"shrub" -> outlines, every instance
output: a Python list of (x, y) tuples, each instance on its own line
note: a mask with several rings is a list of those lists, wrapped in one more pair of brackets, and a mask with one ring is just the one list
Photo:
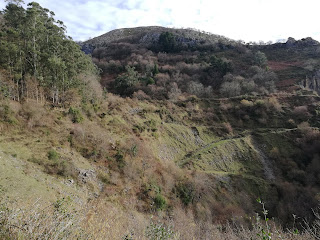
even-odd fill
[(0, 108), (0, 120), (2, 119), (3, 121), (13, 125), (17, 123), (18, 122), (16, 118), (15, 119), (14, 114), (13, 112), (8, 105), (1, 105)]
[(148, 131), (151, 130), (153, 132), (157, 131), (157, 124), (155, 120), (152, 119), (143, 123), (146, 123), (144, 124), (148, 126)]
[(138, 134), (144, 132), (145, 130), (145, 126), (137, 124), (138, 125), (134, 125), (132, 129), (134, 133)]
[(240, 83), (235, 81), (231, 81), (233, 82), (223, 82), (220, 88), (220, 93), (224, 96), (228, 97), (232, 97), (240, 95), (241, 89)]
[(257, 84), (260, 88), (260, 90), (259, 91), (263, 93), (274, 92), (275, 90), (275, 84), (274, 84), (278, 79), (277, 75), (273, 72), (271, 71), (267, 71), (260, 68), (254, 68), (253, 70), (256, 74), (252, 76), (251, 80), (253, 80), (255, 84)]
[(146, 85), (155, 84), (155, 80), (151, 77), (145, 77), (147, 78), (143, 78), (142, 80)]
[(307, 116), (311, 115), (310, 114), (308, 111), (308, 110), (307, 106), (297, 106), (299, 107), (295, 107), (293, 111), (293, 114), (300, 117)]
[(165, 73), (160, 73), (155, 76), (155, 80), (158, 86), (164, 86), (170, 81), (170, 77), (169, 74)]
[(46, 171), (47, 173), (52, 174), (57, 174), (63, 176), (72, 176), (73, 174), (71, 167), (69, 166), (65, 160), (55, 160), (45, 165)]
[(50, 174), (57, 174), (63, 176), (65, 176), (76, 177), (77, 173), (76, 174), (75, 169), (72, 163), (60, 158), (60, 155), (53, 149), (48, 152), (48, 159), (51, 161), (45, 161), (43, 162), (39, 160), (33, 159), (35, 158), (28, 160), (37, 163), (40, 165), (43, 164), (44, 168), (45, 166), (45, 171)]
[(231, 107), (233, 107), (231, 103), (225, 103), (221, 102), (220, 105), (220, 109), (224, 111), (228, 111), (229, 110), (233, 108)]
[(166, 199), (159, 193), (155, 196), (154, 200), (155, 208), (158, 210), (162, 210), (166, 208), (167, 204)]
[(67, 112), (71, 115), (72, 119), (72, 122), (75, 123), (79, 123), (83, 121), (83, 117), (79, 109), (75, 109), (77, 108), (70, 107), (69, 110), (69, 112)]
[(273, 147), (270, 151), (270, 156), (274, 159), (279, 159), (281, 155), (280, 156), (280, 152), (278, 148), (277, 147)]
[(265, 104), (264, 100), (259, 99), (254, 102), (254, 104), (257, 106), (261, 106), (262, 108)]
[(267, 58), (265, 54), (263, 52), (257, 51), (254, 55), (254, 64), (255, 64), (260, 67), (266, 67), (267, 65)]
[(243, 106), (247, 107), (251, 107), (255, 104), (252, 103), (254, 102), (245, 99), (241, 100), (241, 102), (240, 102)]
[(191, 203), (193, 201), (195, 193), (195, 189), (193, 184), (191, 183), (180, 183), (175, 187), (177, 194), (177, 195), (185, 205), (187, 205)]
[(224, 124), (223, 122), (223, 127), (226, 132), (226, 133), (231, 134), (233, 134), (233, 129), (230, 123), (229, 122), (225, 122)]
[(296, 125), (295, 121), (293, 119), (289, 119), (288, 122), (289, 126), (291, 127), (295, 127)]
[(150, 96), (147, 95), (144, 91), (140, 90), (137, 91), (133, 93), (133, 98), (137, 98), (139, 100), (150, 100)]
[(115, 87), (118, 92), (122, 95), (129, 95), (133, 93), (132, 91), (134, 86), (139, 82), (139, 78), (138, 73), (139, 72), (135, 71), (135, 67), (130, 67), (128, 64), (126, 67), (126, 73), (123, 74), (118, 76), (115, 80)]
[(281, 105), (276, 97), (272, 97), (268, 99), (268, 107), (269, 107), (278, 112), (281, 112), (282, 110), (282, 105)]
[(105, 184), (109, 184), (110, 183), (110, 179), (109, 175), (105, 172), (103, 171), (99, 171), (98, 176), (97, 176), (99, 180)]
[(320, 207), (316, 208), (318, 209), (312, 210), (314, 215), (315, 219), (312, 225), (307, 222), (309, 221), (303, 220), (303, 227), (308, 234), (309, 234), (316, 239), (320, 239), (319, 235), (320, 231)]
[(52, 151), (51, 149), (48, 153), (48, 158), (49, 160), (53, 160), (54, 161), (59, 159), (59, 155), (56, 151), (52, 149)]
[(124, 153), (120, 150), (118, 150), (116, 154), (114, 156), (118, 165), (119, 168), (122, 169), (124, 168), (126, 164), (125, 159)]
[(33, 157), (32, 157), (27, 160), (30, 162), (32, 162), (37, 164), (40, 165), (44, 162), (43, 161), (37, 158)]
[(210, 96), (212, 93), (212, 87), (210, 86), (206, 88), (203, 85), (203, 84), (196, 82), (192, 81), (188, 83), (187, 92), (198, 97), (210, 97)]
[(309, 131), (310, 130), (310, 126), (308, 122), (304, 122), (300, 123), (297, 127), (302, 133), (305, 133)]
[(232, 63), (230, 61), (217, 57), (213, 55), (212, 57), (211, 55), (210, 61), (211, 69), (217, 72), (222, 76), (226, 75), (228, 72), (232, 72), (233, 70)]
[(153, 75), (157, 75), (159, 72), (158, 64), (155, 64), (153, 70)]

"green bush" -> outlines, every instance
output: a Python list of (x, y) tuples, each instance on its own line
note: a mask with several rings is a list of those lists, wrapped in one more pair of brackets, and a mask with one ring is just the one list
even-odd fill
[(116, 154), (114, 156), (118, 165), (118, 166), (120, 169), (124, 168), (126, 164), (125, 159), (125, 157), (123, 151), (119, 150), (118, 150)]
[(176, 189), (177, 195), (185, 205), (187, 205), (193, 201), (195, 193), (194, 186), (192, 183), (178, 183), (180, 184), (176, 185)]
[(254, 104), (259, 107), (264, 107), (266, 103), (265, 102), (264, 100), (259, 99), (255, 101)]
[(116, 91), (122, 95), (131, 95), (133, 92), (133, 88), (139, 81), (139, 76), (137, 71), (135, 71), (135, 68), (128, 65), (126, 67), (126, 71), (124, 74), (118, 75), (118, 76), (115, 80), (114, 84), (115, 84)]
[(147, 77), (142, 80), (144, 81), (146, 85), (155, 84), (155, 80), (151, 77)]
[(75, 170), (75, 168), (72, 163), (65, 160), (57, 159), (49, 162), (47, 162), (44, 164), (45, 170), (48, 174), (56, 174), (62, 176), (66, 176), (70, 177), (75, 178), (77, 177), (77, 173)]
[(166, 208), (167, 204), (166, 200), (161, 194), (157, 194), (155, 198), (154, 199), (154, 203), (157, 210), (162, 210)]
[(72, 122), (75, 123), (79, 123), (83, 121), (83, 117), (79, 109), (75, 109), (77, 108), (70, 107), (69, 110), (69, 112), (67, 112), (71, 115), (72, 119)]
[(154, 65), (153, 74), (154, 76), (159, 73), (159, 68), (158, 64), (156, 64)]
[(258, 65), (257, 66), (265, 68), (267, 66), (268, 62), (266, 55), (262, 52), (258, 51), (254, 54), (254, 64)]
[(51, 160), (55, 161), (59, 159), (59, 155), (56, 151), (52, 149), (52, 151), (51, 149), (48, 153), (48, 159)]
[(10, 108), (8, 105), (1, 105), (0, 108), (0, 120), (2, 120), (7, 123), (14, 125), (18, 123), (18, 120), (15, 118), (14, 113)]
[(146, 128), (145, 127), (145, 126), (140, 125), (136, 124), (138, 125), (134, 125), (132, 129), (135, 134), (136, 132), (136, 134), (144, 132)]
[(151, 120), (145, 122), (145, 123), (148, 127), (152, 129), (152, 128), (156, 128), (157, 124), (155, 120), (151, 119)]
[(97, 176), (99, 180), (105, 184), (109, 184), (110, 182), (109, 176), (106, 172), (102, 171), (99, 171), (98, 174), (98, 176)]

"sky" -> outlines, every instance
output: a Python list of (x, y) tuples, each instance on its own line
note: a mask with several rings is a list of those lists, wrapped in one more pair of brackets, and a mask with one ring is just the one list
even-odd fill
[[(47, 8), (55, 13), (56, 20), (62, 20), (67, 27), (67, 34), (77, 41), (83, 41), (98, 36), (115, 29), (143, 26), (159, 26), (179, 28), (192, 28), (220, 35), (236, 40), (242, 40), (246, 42), (255, 41), (271, 41), (275, 42), (280, 39), (286, 39), (290, 37), (297, 39), (312, 37), (320, 42), (320, 14), (318, 13), (320, 8), (320, 0), (36, 0), (41, 6)], [(0, 0), (0, 9), (4, 8), (6, 4), (4, 0)], [(24, 0), (27, 4), (30, 1)]]

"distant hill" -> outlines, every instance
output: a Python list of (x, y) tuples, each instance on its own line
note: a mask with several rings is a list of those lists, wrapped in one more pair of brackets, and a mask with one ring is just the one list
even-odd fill
[(116, 29), (106, 33), (102, 35), (91, 39), (84, 42), (84, 44), (88, 44), (96, 47), (104, 45), (111, 42), (118, 41), (122, 39), (129, 38), (134, 38), (141, 43), (146, 44), (154, 43), (154, 41), (157, 41), (161, 33), (166, 32), (170, 32), (179, 36), (182, 38), (198, 41), (207, 41), (211, 43), (215, 43), (221, 40), (228, 41), (232, 41), (226, 37), (198, 30), (192, 29), (181, 29), (169, 28), (157, 26), (150, 26), (146, 27), (126, 28), (120, 29)]
[[(278, 90), (291, 92), (301, 87), (319, 92), (318, 80), (306, 84), (304, 79), (314, 79), (316, 72), (320, 67), (318, 55), (320, 50), (320, 46), (318, 42), (309, 37), (301, 40), (290, 38), (285, 43), (265, 44), (246, 44), (240, 41), (235, 41), (222, 36), (190, 29), (176, 29), (152, 26), (144, 27), (117, 29), (82, 43), (82, 50), (89, 54), (92, 54), (94, 62), (102, 69), (102, 84), (112, 92), (129, 95), (140, 90), (150, 96), (161, 98), (168, 98), (165, 93), (155, 92), (143, 83), (143, 79), (148, 78), (150, 84), (158, 87), (159, 77), (164, 86), (171, 85), (167, 88), (172, 89), (172, 84), (176, 84), (178, 90), (184, 93), (194, 94), (196, 92), (190, 89), (201, 88), (196, 95), (201, 96), (215, 95), (234, 96), (249, 93), (270, 93)], [(137, 80), (126, 93), (116, 88), (115, 82), (118, 76), (126, 73), (126, 66), (130, 66), (135, 68)], [(157, 65), (160, 75), (146, 71), (155, 65)], [(202, 90), (211, 87), (210, 91)]]

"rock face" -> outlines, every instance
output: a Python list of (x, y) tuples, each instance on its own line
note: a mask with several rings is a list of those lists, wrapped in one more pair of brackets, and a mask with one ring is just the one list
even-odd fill
[(289, 37), (286, 43), (286, 45), (290, 47), (291, 46), (292, 46), (297, 42), (294, 38), (290, 37)]
[(78, 178), (80, 182), (85, 183), (92, 181), (95, 181), (96, 179), (96, 172), (92, 169), (87, 170), (83, 169), (82, 169), (78, 171), (80, 172), (79, 173)]
[(149, 31), (151, 32), (147, 33), (143, 36), (141, 38), (139, 42), (143, 44), (157, 43), (161, 34), (160, 32), (153, 32)]
[(82, 51), (86, 54), (92, 54), (92, 53), (95, 48), (94, 46), (90, 44), (86, 44), (82, 43), (83, 44), (79, 44), (81, 48)]
[(291, 37), (290, 36), (285, 44), (288, 47), (301, 47), (312, 46), (319, 45), (320, 43), (317, 41), (311, 38), (312, 37), (303, 38), (300, 40), (295, 40), (295, 39)]
[(307, 76), (305, 80), (302, 81), (301, 86), (306, 89), (309, 90), (316, 91), (319, 95), (320, 93), (320, 70), (316, 71), (313, 76)]

